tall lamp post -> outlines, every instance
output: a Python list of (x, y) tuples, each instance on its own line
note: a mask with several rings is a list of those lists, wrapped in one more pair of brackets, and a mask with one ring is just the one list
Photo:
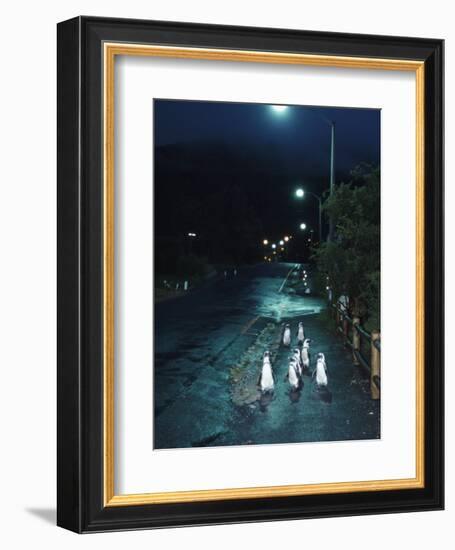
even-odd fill
[[(330, 159), (330, 184), (329, 191), (331, 196), (334, 190), (335, 182), (335, 121), (327, 119), (324, 115), (317, 115), (325, 121), (330, 126), (331, 132)], [(283, 105), (270, 105), (272, 112), (281, 117), (286, 114), (289, 106)], [(332, 216), (329, 219), (329, 230), (327, 238), (328, 241), (333, 240), (334, 226)], [(321, 242), (321, 223), (320, 221), (319, 239)], [(314, 195), (318, 200), (320, 204), (322, 202), (318, 196)]]
[[(335, 126), (334, 122), (326, 119), (326, 121), (330, 124), (331, 128), (331, 139), (330, 162), (330, 195), (331, 197), (333, 192), (335, 183), (334, 178), (335, 178), (334, 171), (334, 162), (335, 150), (334, 152), (335, 144)], [(330, 216), (329, 221), (329, 228), (328, 241), (333, 241), (333, 231), (334, 229), (332, 216)]]

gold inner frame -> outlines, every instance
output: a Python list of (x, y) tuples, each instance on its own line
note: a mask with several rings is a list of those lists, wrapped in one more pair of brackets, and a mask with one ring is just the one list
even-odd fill
[[(104, 363), (104, 457), (104, 506), (116, 506), (258, 498), (319, 494), (327, 494), (417, 488), (424, 488), (424, 61), (418, 61), (283, 53), (163, 46), (120, 43), (103, 43), (103, 98), (104, 132), (103, 157), (104, 175), (103, 179), (104, 203), (103, 221), (104, 235), (103, 279)], [(163, 57), (229, 61), (304, 65), (330, 67), (404, 71), (414, 72), (416, 80), (416, 443), (416, 478), (276, 486), (115, 495), (114, 489), (114, 356), (114, 201), (114, 81), (115, 59), (117, 55)]]

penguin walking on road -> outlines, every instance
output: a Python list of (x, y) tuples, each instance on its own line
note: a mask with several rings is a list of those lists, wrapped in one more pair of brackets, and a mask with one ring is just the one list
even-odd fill
[(289, 347), (291, 343), (291, 332), (290, 325), (286, 323), (283, 335), (283, 345)]
[(315, 371), (313, 373), (313, 377), (315, 377), (318, 388), (321, 387), (326, 387), (328, 384), (327, 368), (325, 360), (325, 357), (323, 353), (318, 353)]
[(303, 322), (299, 322), (297, 336), (298, 344), (302, 345), (303, 344), (305, 339)]
[(288, 372), (288, 373), (286, 377), (291, 387), (291, 391), (295, 391), (300, 389), (301, 385), (301, 381), (299, 376), (298, 373), (298, 368), (296, 362), (292, 357), (289, 363)]
[(270, 358), (270, 352), (266, 351), (263, 358), (263, 363), (260, 377), (259, 378), (258, 383), (263, 393), (272, 392), (274, 391), (274, 380)]
[(311, 340), (312, 339), (306, 338), (303, 343), (303, 347), (302, 347), (301, 351), (302, 369), (308, 371), (310, 366), (310, 353), (309, 349)]
[(298, 375), (301, 377), (302, 375), (302, 360), (301, 353), (299, 348), (295, 348), (293, 351), (293, 357), (295, 360), (297, 368)]

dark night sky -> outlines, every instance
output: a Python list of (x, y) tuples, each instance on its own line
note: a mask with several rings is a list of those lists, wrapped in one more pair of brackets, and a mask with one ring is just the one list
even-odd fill
[[(248, 143), (260, 145), (273, 143), (288, 162), (297, 167), (308, 165), (319, 168), (321, 177), (327, 172), (330, 137), (329, 125), (324, 119), (334, 120), (336, 127), (336, 149), (337, 171), (345, 173), (352, 169), (354, 165), (361, 161), (379, 164), (380, 136), (380, 109), (362, 109), (292, 106), (279, 115), (268, 106), (262, 104), (191, 101), (155, 100), (155, 136), (157, 145), (185, 142), (221, 140), (234, 145)], [(304, 169), (301, 175), (303, 181), (314, 173)]]
[[(329, 187), (330, 147), (330, 126), (326, 119), (334, 121), (336, 130), (335, 147), (335, 167), (336, 183), (349, 180), (349, 173), (359, 162), (380, 165), (380, 109), (363, 109), (290, 106), (281, 113), (274, 111), (270, 105), (259, 104), (169, 100), (155, 99), (154, 103), (155, 167), (155, 190), (159, 189), (160, 180), (170, 183), (186, 178), (185, 194), (205, 178), (214, 182), (229, 179), (246, 191), (250, 201), (259, 198), (255, 210), (266, 233), (292, 231), (297, 221), (303, 217), (314, 226), (316, 211), (315, 203), (306, 198), (298, 204), (292, 193), (299, 186), (321, 195)], [(168, 167), (161, 169), (165, 162), (162, 158), (167, 158)]]

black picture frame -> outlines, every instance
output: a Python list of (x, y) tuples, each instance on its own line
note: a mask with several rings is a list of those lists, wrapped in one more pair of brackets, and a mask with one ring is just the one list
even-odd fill
[[(79, 533), (149, 528), (357, 515), (442, 509), (444, 505), (444, 342), (443, 138), (443, 81), (444, 45), (442, 40), (240, 27), (91, 17), (78, 17), (58, 24), (58, 228), (58, 458), (58, 498), (57, 525)], [(103, 424), (103, 268), (102, 177), (103, 171), (102, 44), (107, 41), (150, 43), (170, 45), (424, 61), (425, 75), (425, 202), (424, 206), (425, 222), (425, 412), (425, 488), (410, 489), (182, 503), (106, 507), (104, 503)]]

